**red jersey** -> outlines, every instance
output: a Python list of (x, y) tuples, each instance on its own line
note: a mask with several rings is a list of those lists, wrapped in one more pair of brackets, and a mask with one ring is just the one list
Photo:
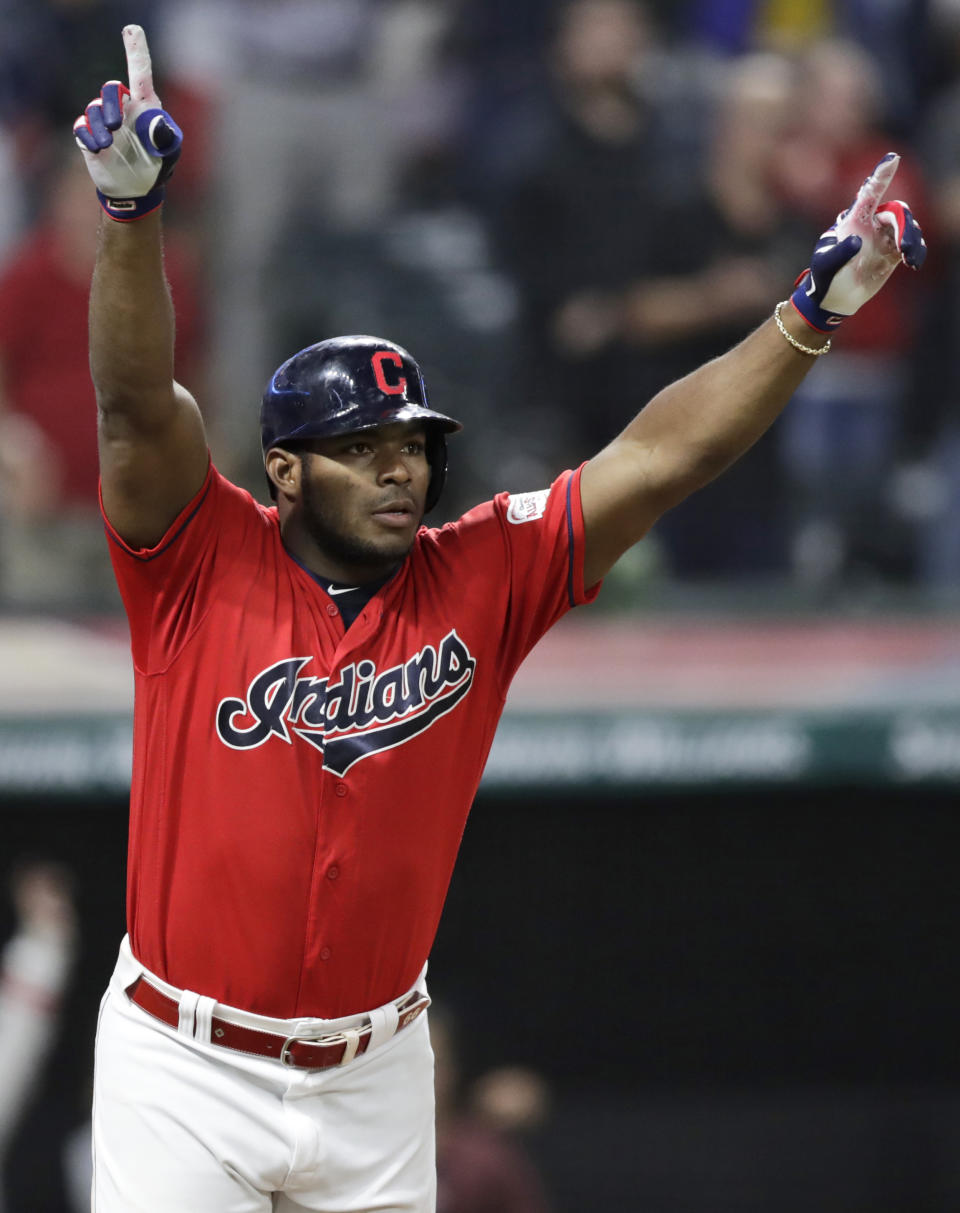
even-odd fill
[(594, 598), (583, 586), (583, 532), (578, 472), (565, 472), (544, 492), (499, 496), (440, 529), (421, 528), (405, 562), (345, 632), (336, 603), (283, 546), (276, 509), (264, 507), (211, 468), (202, 489), (153, 550), (132, 551), (110, 528), (114, 566), (129, 619), (136, 683), (128, 879), (128, 927), (134, 953), (145, 966), (174, 985), (274, 1018), (338, 1017), (381, 1005), (412, 986), (431, 948), (466, 821), (513, 675), (538, 638), (572, 606)]

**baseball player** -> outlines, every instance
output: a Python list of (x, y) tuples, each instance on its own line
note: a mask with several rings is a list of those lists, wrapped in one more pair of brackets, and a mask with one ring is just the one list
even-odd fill
[(433, 1095), (425, 969), (460, 840), (512, 676), (533, 645), (571, 607), (593, 600), (605, 573), (663, 512), (731, 463), (772, 422), (843, 320), (876, 292), (901, 260), (916, 268), (926, 254), (919, 229), (903, 202), (880, 203), (898, 164), (888, 155), (816, 249), (796, 291), (743, 344), (657, 395), (608, 447), (546, 488), (498, 496), (438, 530), (421, 525), (444, 488), (447, 438), (459, 423), (430, 407), (417, 361), (391, 341), (362, 335), (324, 340), (294, 355), (275, 372), (262, 398), (261, 423), (265, 467), (274, 505), (265, 509), (211, 466), (198, 405), (172, 377), (174, 328), (161, 257), (161, 202), (182, 134), (155, 94), (145, 34), (134, 25), (124, 29), (129, 86), (111, 80), (74, 127), (104, 211), (91, 295), (90, 353), (98, 401), (102, 506), (119, 587), (128, 613), (136, 680), (128, 887), (128, 929), (98, 1023), (94, 1109), (94, 1207), (97, 1213), (250, 1213), (271, 1210), (426, 1212), (434, 1207)]

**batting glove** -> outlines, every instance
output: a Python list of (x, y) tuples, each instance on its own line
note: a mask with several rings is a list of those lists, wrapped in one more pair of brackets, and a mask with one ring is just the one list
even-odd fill
[(927, 249), (920, 227), (905, 203), (897, 200), (879, 205), (896, 172), (900, 158), (896, 153), (888, 153), (864, 182), (851, 206), (839, 215), (834, 225), (822, 234), (812, 256), (810, 266), (797, 281), (790, 301), (809, 326), (820, 332), (830, 332), (880, 290), (900, 262), (918, 270), (925, 260)]
[(153, 86), (151, 59), (144, 31), (139, 26), (131, 25), (122, 30), (127, 59), (129, 88), (120, 81), (108, 81), (74, 124), (74, 135), (83, 155), (103, 209), (113, 218), (122, 221), (139, 219), (160, 205), (164, 196), (164, 184), (171, 174), (181, 149), (182, 131), (162, 108)]

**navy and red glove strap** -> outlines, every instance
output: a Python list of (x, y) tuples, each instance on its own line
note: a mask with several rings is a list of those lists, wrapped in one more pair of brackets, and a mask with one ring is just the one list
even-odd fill
[(835, 274), (861, 249), (862, 241), (860, 235), (851, 235), (839, 242), (834, 234), (825, 233), (818, 243), (811, 260), (811, 266), (801, 274), (796, 283), (790, 302), (810, 327), (821, 333), (832, 333), (847, 316), (823, 308), (821, 304), (831, 285)]

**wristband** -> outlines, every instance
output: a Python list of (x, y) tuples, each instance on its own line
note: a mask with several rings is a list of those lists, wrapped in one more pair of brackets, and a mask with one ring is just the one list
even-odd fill
[(143, 217), (157, 208), (164, 201), (165, 187), (161, 185), (156, 187), (144, 196), (136, 198), (109, 198), (97, 189), (97, 196), (102, 208), (112, 219), (122, 222), (134, 221)]

